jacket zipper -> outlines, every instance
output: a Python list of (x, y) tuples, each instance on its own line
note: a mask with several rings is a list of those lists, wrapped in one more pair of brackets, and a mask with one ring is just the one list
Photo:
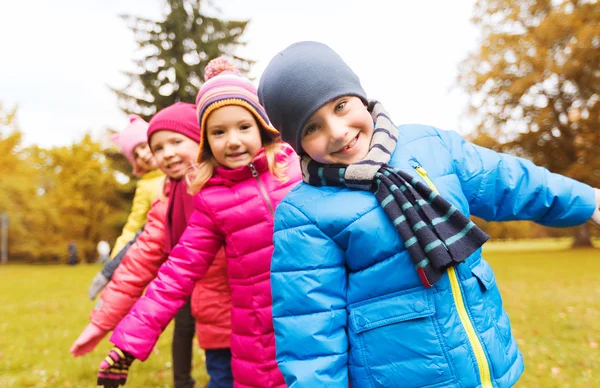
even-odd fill
[(261, 181), (260, 180), (258, 172), (255, 167), (253, 163), (252, 162), (248, 165), (251, 170), (252, 175), (256, 180), (258, 184), (259, 188), (264, 199), (268, 206), (272, 216), (274, 216), (274, 211), (272, 203)]
[(435, 186), (431, 180), (428, 176), (427, 173), (423, 167), (419, 165), (413, 168), (415, 169), (418, 174), (423, 178), (429, 187), (439, 194), (439, 193)]
[[(449, 267), (448, 272), (449, 279), (454, 302), (457, 308), (458, 315), (463, 326), (475, 355), (476, 360), (480, 375), (481, 384), (482, 388), (493, 388), (489, 364), (481, 343), (477, 335), (472, 322), (468, 314), (465, 304), (464, 299), (456, 271), (454, 267)], [(424, 180), (430, 188), (439, 194), (439, 192), (427, 174), (426, 170), (418, 164), (413, 167), (416, 171)]]

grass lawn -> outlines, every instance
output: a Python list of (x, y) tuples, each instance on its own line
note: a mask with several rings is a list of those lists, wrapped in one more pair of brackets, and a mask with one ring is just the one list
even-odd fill
[[(87, 287), (100, 267), (95, 265), (61, 266), (35, 266), (9, 265), (0, 268), (0, 387), (95, 387), (97, 367), (112, 346), (106, 338), (91, 354), (74, 359), (69, 352), (69, 348), (89, 321), (88, 317), (94, 305), (87, 297)], [(145, 363), (136, 361), (131, 368), (126, 387), (172, 387), (172, 380), (170, 346), (173, 328), (169, 326), (158, 342), (154, 352)], [(207, 380), (204, 364), (204, 355), (195, 344), (193, 375), (201, 387)]]
[(517, 243), (518, 252), (510, 249), (509, 243), (492, 245), (484, 251), (484, 256), (494, 269), (505, 307), (510, 317), (513, 331), (525, 360), (525, 372), (516, 386), (533, 388), (542, 387), (585, 387), (600, 386), (600, 249), (564, 250), (562, 243), (545, 245)]
[[(590, 387), (600, 381), (600, 269), (600, 249), (566, 250), (563, 242), (520, 243), (490, 243), (483, 254), (496, 271), (497, 280), (518, 341), (526, 363), (526, 371), (516, 387)], [(93, 387), (98, 365), (111, 345), (106, 339), (93, 353), (74, 360), (67, 350), (88, 322), (88, 315), (94, 304), (87, 299), (87, 286), (100, 267), (90, 265), (68, 266), (31, 266), (10, 265), (0, 267), (0, 387)], [(137, 387), (171, 387), (170, 353), (171, 327), (159, 340), (154, 354), (144, 363), (135, 361), (126, 386)], [(194, 361), (194, 376), (199, 383), (206, 383), (202, 351), (196, 350)]]

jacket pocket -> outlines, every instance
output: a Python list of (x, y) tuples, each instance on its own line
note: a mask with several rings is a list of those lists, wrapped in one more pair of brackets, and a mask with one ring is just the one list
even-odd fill
[(437, 387), (452, 385), (454, 378), (447, 355), (440, 338), (440, 329), (435, 319), (436, 310), (432, 292), (421, 289), (416, 291), (395, 294), (351, 306), (349, 316), (349, 334), (351, 350), (351, 373), (357, 377), (357, 383), (363, 379), (358, 376), (368, 379), (373, 387)]
[(485, 260), (481, 259), (471, 270), (472, 274), (477, 280), (479, 287), (479, 294), (476, 289), (474, 297), (482, 302), (474, 304), (471, 312), (479, 326), (480, 332), (484, 332), (490, 329), (490, 325), (494, 328), (498, 338), (503, 347), (504, 351), (507, 355), (510, 349), (512, 336), (510, 324), (508, 316), (504, 310), (501, 296), (496, 283), (495, 275), (491, 267)]
[(435, 314), (435, 307), (431, 298), (425, 290), (401, 295), (358, 306), (350, 314), (350, 320), (354, 332), (359, 333), (379, 327), (408, 320), (431, 316)]
[(480, 284), (483, 288), (484, 291), (488, 291), (496, 286), (495, 281), (495, 275), (488, 263), (482, 260), (471, 269), (472, 274), (478, 279)]

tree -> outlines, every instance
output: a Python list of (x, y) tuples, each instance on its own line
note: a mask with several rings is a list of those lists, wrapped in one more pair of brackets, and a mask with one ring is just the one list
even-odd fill
[(26, 161), (26, 154), (21, 144), (22, 140), (22, 134), (16, 122), (17, 108), (5, 109), (0, 103), (0, 213), (7, 212), (9, 219), (8, 248), (10, 261), (15, 257), (30, 256), (33, 249), (28, 234), (33, 221), (34, 215), (42, 213), (45, 209), (37, 203), (37, 191), (40, 179), (39, 172)]
[(179, 101), (194, 102), (197, 92), (203, 81), (205, 67), (211, 59), (225, 54), (234, 59), (240, 71), (247, 72), (253, 62), (235, 55), (235, 49), (246, 44), (241, 39), (249, 21), (229, 20), (221, 20), (202, 12), (204, 4), (210, 5), (209, 1), (193, 0), (167, 0), (164, 20), (159, 22), (133, 16), (121, 15), (129, 24), (136, 37), (137, 44), (142, 54), (142, 59), (135, 61), (138, 71), (125, 73), (129, 78), (129, 84), (121, 90), (113, 89), (119, 98), (121, 108), (127, 113), (135, 113), (147, 120), (157, 111)]
[(87, 262), (96, 259), (96, 244), (101, 240), (114, 240), (122, 227), (121, 221), (131, 199), (122, 195), (121, 185), (116, 179), (111, 159), (107, 158), (100, 143), (93, 140), (88, 133), (80, 141), (69, 146), (55, 147), (48, 150), (36, 147), (31, 147), (29, 159), (41, 170), (46, 172), (45, 178), (39, 191), (48, 210), (45, 214), (44, 228), (31, 231), (32, 236), (46, 245), (41, 250), (40, 256), (52, 259), (67, 257), (65, 254), (69, 240), (77, 241), (79, 252)]
[[(465, 59), (461, 66), (458, 82), (470, 96), (470, 112), (477, 120), (477, 131), (500, 141), (499, 150), (528, 158), (553, 172), (560, 173), (599, 188), (600, 181), (600, 3), (592, 0), (479, 0), (475, 7), (473, 21), (482, 33), (480, 46)], [(586, 225), (577, 229), (574, 246), (590, 246), (589, 230)]]

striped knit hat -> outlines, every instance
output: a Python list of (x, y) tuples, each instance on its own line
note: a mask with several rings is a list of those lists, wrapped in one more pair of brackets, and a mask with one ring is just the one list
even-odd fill
[(279, 133), (271, 124), (263, 107), (259, 102), (256, 89), (248, 79), (240, 75), (238, 69), (229, 61), (223, 57), (219, 57), (209, 62), (205, 69), (205, 81), (198, 94), (196, 100), (196, 112), (200, 128), (200, 140), (199, 144), (200, 148), (198, 158), (199, 163), (206, 155), (204, 144), (206, 122), (210, 114), (217, 109), (225, 106), (234, 105), (244, 107), (254, 115), (262, 130), (264, 135), (271, 139), (276, 139), (280, 137)]

